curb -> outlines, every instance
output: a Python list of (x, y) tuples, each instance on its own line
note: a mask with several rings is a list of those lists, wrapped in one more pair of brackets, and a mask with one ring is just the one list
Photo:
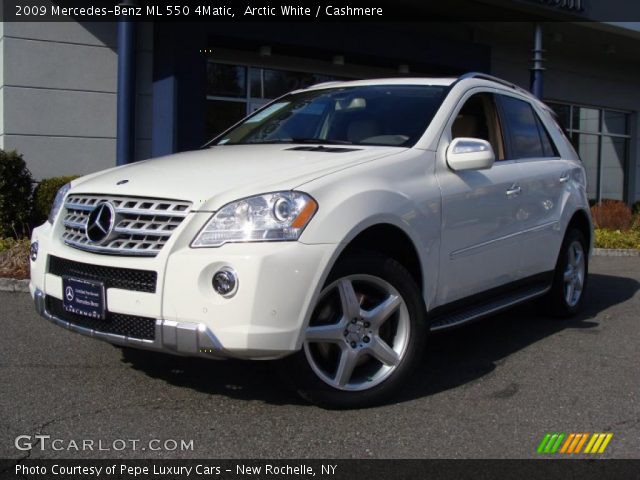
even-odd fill
[(19, 280), (11, 278), (0, 278), (0, 291), (17, 292), (29, 292), (29, 280)]
[(593, 248), (593, 256), (612, 257), (631, 257), (640, 256), (640, 250), (636, 249), (613, 249), (597, 248)]

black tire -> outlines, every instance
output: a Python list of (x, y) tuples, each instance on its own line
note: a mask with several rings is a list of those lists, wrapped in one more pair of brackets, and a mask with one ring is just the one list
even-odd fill
[[(390, 397), (405, 383), (422, 357), (428, 332), (427, 318), (421, 294), (409, 272), (397, 261), (376, 253), (360, 253), (346, 256), (334, 267), (327, 280), (320, 298), (314, 308), (311, 326), (319, 311), (331, 311), (330, 303), (338, 308), (332, 313), (334, 319), (339, 312), (340, 319), (326, 326), (333, 328), (345, 321), (342, 285), (346, 282), (353, 286), (354, 297), (363, 310), (368, 310), (364, 304), (367, 300), (366, 288), (376, 288), (375, 282), (379, 281), (393, 289), (387, 298), (380, 294), (380, 299), (396, 297), (396, 302), (404, 301), (394, 312), (386, 317), (382, 315), (369, 323), (364, 315), (358, 322), (352, 320), (347, 328), (357, 329), (361, 327), (374, 329), (370, 341), (366, 331), (358, 333), (366, 344), (359, 344), (364, 349), (354, 355), (360, 355), (357, 365), (348, 378), (353, 379), (360, 370), (379, 368), (378, 373), (365, 375), (365, 380), (359, 382), (363, 389), (352, 391), (329, 385), (316, 371), (319, 367), (316, 361), (312, 360), (316, 370), (311, 365), (309, 358), (315, 359), (314, 348), (321, 350), (322, 345), (330, 345), (326, 350), (333, 348), (338, 361), (334, 382), (338, 378), (342, 356), (346, 352), (357, 352), (358, 348), (344, 330), (345, 339), (340, 338), (336, 343), (306, 343), (301, 351), (287, 358), (283, 363), (285, 378), (290, 381), (301, 396), (310, 402), (325, 408), (343, 409), (360, 408), (381, 404)], [(385, 364), (366, 350), (380, 344), (381, 338), (391, 348), (399, 349), (394, 365)], [(383, 329), (387, 329), (388, 342), (383, 336)], [(402, 338), (402, 346), (398, 347), (398, 338)], [(329, 300), (330, 295), (337, 295), (337, 299)], [(376, 330), (374, 324), (380, 321), (380, 327)], [(309, 330), (305, 330), (305, 339), (308, 339)], [(388, 337), (389, 328), (395, 332)], [(365, 283), (371, 278), (371, 285)]]
[[(588, 279), (589, 248), (586, 240), (582, 232), (575, 228), (570, 228), (565, 235), (555, 268), (551, 290), (545, 298), (548, 311), (552, 316), (563, 319), (571, 317), (577, 314), (582, 307), (587, 287)], [(567, 295), (565, 278), (565, 274), (568, 270), (571, 254), (570, 249), (576, 242), (580, 244), (583, 256), (584, 266), (582, 285), (579, 296), (575, 302), (568, 302)]]

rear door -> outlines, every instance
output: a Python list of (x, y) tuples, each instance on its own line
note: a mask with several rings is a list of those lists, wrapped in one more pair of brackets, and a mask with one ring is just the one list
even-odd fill
[(496, 97), (505, 128), (506, 157), (518, 163), (521, 176), (519, 183), (521, 190), (520, 210), (518, 214), (521, 231), (519, 236), (522, 246), (520, 261), (521, 277), (528, 277), (544, 272), (548, 272), (554, 268), (562, 237), (560, 229), (560, 220), (563, 209), (563, 200), (570, 175), (570, 166), (559, 157), (558, 151), (533, 104), (523, 98), (499, 93)]

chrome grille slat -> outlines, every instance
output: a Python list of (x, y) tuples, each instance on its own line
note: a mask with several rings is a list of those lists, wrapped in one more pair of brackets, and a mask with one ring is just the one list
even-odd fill
[[(161, 249), (191, 210), (191, 202), (173, 200), (89, 194), (72, 194), (66, 199), (63, 221), (64, 230), (62, 237), (66, 244), (79, 249), (106, 254), (140, 256), (156, 256)], [(95, 244), (88, 240), (85, 234), (85, 228), (90, 212), (99, 204), (107, 201), (112, 204), (119, 219), (113, 230), (117, 235), (104, 245)]]

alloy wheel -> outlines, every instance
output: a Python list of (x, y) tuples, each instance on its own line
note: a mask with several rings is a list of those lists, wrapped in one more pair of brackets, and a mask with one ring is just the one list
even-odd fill
[(359, 391), (371, 388), (385, 380), (401, 363), (406, 353), (410, 334), (410, 318), (406, 303), (397, 290), (388, 282), (381, 278), (369, 275), (351, 275), (336, 280), (324, 289), (314, 311), (305, 335), (304, 352), (311, 368), (320, 379), (332, 387), (340, 390)]
[(573, 307), (579, 303), (584, 286), (585, 274), (585, 258), (583, 246), (579, 241), (575, 240), (568, 245), (567, 258), (567, 265), (564, 274), (564, 286), (565, 300), (568, 306)]

